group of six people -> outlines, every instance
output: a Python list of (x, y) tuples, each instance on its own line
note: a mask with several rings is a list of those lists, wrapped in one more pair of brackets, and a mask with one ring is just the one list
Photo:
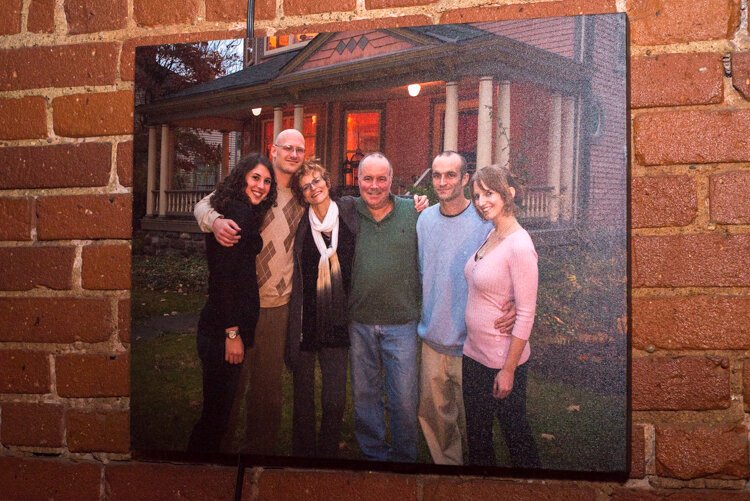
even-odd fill
[[(478, 170), (470, 181), (465, 159), (456, 152), (442, 152), (432, 163), (432, 181), (439, 203), (426, 209), (426, 197), (402, 198), (392, 195), (393, 167), (383, 153), (370, 153), (360, 162), (358, 177), (360, 197), (331, 198), (329, 173), (317, 162), (305, 159), (305, 138), (293, 128), (280, 132), (271, 148), (271, 162), (257, 153), (244, 157), (213, 193), (195, 205), (195, 217), (206, 236), (206, 250), (209, 269), (209, 295), (198, 326), (197, 346), (202, 365), (204, 400), (202, 414), (191, 435), (188, 450), (219, 452), (231, 425), (245, 417), (245, 453), (273, 455), (281, 416), (282, 375), (284, 364), (293, 375), (293, 408), (292, 455), (306, 457), (337, 457), (346, 398), (347, 360), (351, 377), (355, 437), (365, 460), (415, 462), (420, 425), (434, 463), (462, 465), (468, 444), (468, 465), (495, 465), (492, 425), (497, 416), (515, 467), (540, 467), (540, 460), (526, 414), (528, 340), (534, 319), (538, 278), (537, 257), (531, 238), (514, 217), (516, 188), (507, 169), (493, 165)], [(316, 429), (315, 394), (316, 358), (322, 375), (320, 428)], [(463, 195), (468, 184), (474, 203)]]

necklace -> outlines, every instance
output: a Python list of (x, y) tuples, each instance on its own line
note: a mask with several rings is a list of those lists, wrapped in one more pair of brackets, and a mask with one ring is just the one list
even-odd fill
[(508, 235), (516, 230), (517, 220), (511, 220), (501, 231), (496, 227), (491, 233), (476, 253), (475, 260), (481, 260), (488, 253), (500, 244), (504, 239)]

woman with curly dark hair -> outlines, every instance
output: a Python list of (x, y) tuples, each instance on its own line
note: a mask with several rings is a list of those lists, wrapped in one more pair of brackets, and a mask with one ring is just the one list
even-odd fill
[(242, 227), (241, 240), (230, 248), (219, 244), (212, 233), (206, 234), (206, 253), (209, 272), (208, 299), (201, 313), (198, 325), (197, 350), (202, 364), (203, 386), (203, 406), (201, 415), (192, 432), (188, 446), (188, 451), (203, 452), (218, 452), (226, 431), (246, 349), (252, 346), (260, 307), (256, 271), (256, 256), (261, 251), (263, 242), (259, 230), (264, 214), (275, 202), (277, 193), (274, 173), (270, 161), (262, 154), (250, 154), (240, 160), (230, 173), (217, 187), (210, 201), (213, 208)]

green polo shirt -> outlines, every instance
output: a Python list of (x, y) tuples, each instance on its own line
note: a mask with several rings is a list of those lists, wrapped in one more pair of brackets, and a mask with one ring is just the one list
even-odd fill
[(349, 307), (350, 319), (360, 323), (374, 325), (385, 325), (402, 324), (419, 320), (421, 304), (421, 288), (418, 268), (416, 222), (418, 215), (411, 200), (404, 199), (390, 195), (395, 207), (380, 223), (374, 220), (362, 199), (358, 199), (356, 207), (360, 217), (360, 224), (355, 251)]

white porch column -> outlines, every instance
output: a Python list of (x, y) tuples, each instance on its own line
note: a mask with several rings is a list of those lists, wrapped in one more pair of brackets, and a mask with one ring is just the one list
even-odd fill
[(452, 81), (446, 83), (446, 102), (444, 122), (444, 140), (443, 151), (457, 151), (458, 147), (458, 113), (459, 109), (458, 88), (458, 82)]
[(157, 126), (149, 126), (148, 141), (148, 165), (147, 172), (146, 215), (150, 216), (154, 214), (155, 197), (153, 192), (155, 188), (156, 172), (156, 152), (157, 130)]
[(479, 87), (478, 123), (477, 136), (476, 167), (479, 169), (487, 166), (492, 163), (492, 140), (493, 136), (492, 117), (492, 108), (493, 104), (492, 93), (493, 82), (490, 76), (480, 77)]
[(575, 165), (574, 157), (575, 153), (574, 147), (575, 129), (574, 123), (575, 117), (575, 98), (571, 96), (566, 96), (562, 99), (561, 130), (561, 166), (560, 207), (562, 220), (567, 221), (571, 220), (573, 216), (574, 165)]
[(273, 140), (275, 141), (278, 134), (282, 131), (283, 117), (283, 108), (279, 106), (274, 107), (274, 129)]
[(293, 128), (303, 133), (303, 104), (294, 104), (294, 123)]
[(560, 184), (561, 162), (561, 95), (554, 93), (551, 102), (548, 147), (548, 168), (547, 185), (552, 187), (549, 202), (549, 213), (551, 222), (555, 222), (559, 219), (560, 207)]
[(509, 156), (510, 150), (510, 91), (510, 81), (501, 81), (499, 84), (497, 104), (496, 139), (495, 163), (505, 167), (510, 168)]
[(168, 125), (162, 125), (161, 130), (160, 168), (159, 204), (158, 212), (161, 217), (166, 216), (167, 200), (166, 192), (169, 172), (169, 164), (170, 150), (169, 146), (170, 142), (170, 131)]

